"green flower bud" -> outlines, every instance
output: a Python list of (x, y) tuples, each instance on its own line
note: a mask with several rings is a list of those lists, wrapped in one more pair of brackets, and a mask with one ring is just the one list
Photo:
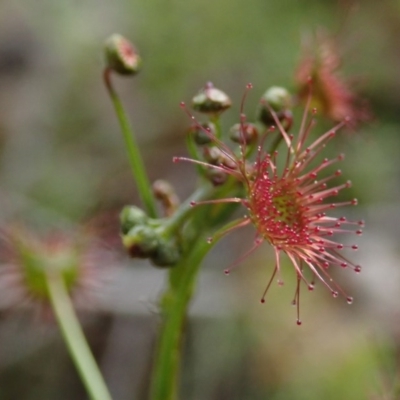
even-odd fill
[(207, 144), (208, 144), (213, 141), (212, 140), (208, 134), (203, 130), (205, 130), (209, 131), (212, 136), (215, 136), (216, 132), (216, 128), (215, 126), (212, 122), (208, 122), (201, 125), (201, 127), (196, 124), (190, 127), (188, 131), (188, 134), (193, 135), (194, 141), (195, 141), (197, 145), (201, 146)]
[(273, 86), (266, 91), (263, 96), (263, 100), (264, 98), (275, 112), (280, 112), (291, 108), (292, 102), (291, 95), (286, 89), (281, 87)]
[(120, 220), (121, 232), (126, 235), (132, 228), (138, 225), (144, 225), (148, 220), (148, 218), (144, 211), (139, 208), (135, 206), (125, 206), (120, 214)]
[(142, 61), (135, 47), (125, 38), (118, 34), (113, 34), (105, 41), (105, 54), (107, 67), (119, 74), (124, 75), (135, 75), (140, 69)]
[(228, 174), (220, 170), (211, 169), (211, 167), (207, 172), (207, 176), (211, 183), (215, 186), (219, 186), (225, 183), (228, 178)]
[(232, 169), (236, 169), (236, 165), (235, 163), (231, 158), (227, 157), (225, 153), (215, 146), (211, 147), (206, 147), (203, 152), (205, 160), (209, 163), (215, 165), (222, 165)]
[(175, 265), (180, 259), (181, 255), (178, 245), (173, 240), (169, 241), (161, 240), (158, 245), (157, 248), (150, 257), (152, 262), (157, 266), (162, 267), (167, 267)]
[(192, 105), (193, 109), (202, 113), (209, 114), (218, 114), (222, 112), (231, 107), (232, 103), (230, 99), (227, 94), (220, 90), (214, 87), (212, 83), (208, 82), (205, 87), (201, 89), (197, 95), (192, 99)]
[(134, 227), (126, 234), (122, 236), (122, 242), (124, 246), (127, 250), (131, 257), (148, 258), (155, 252), (158, 246), (159, 242), (159, 238), (154, 228), (144, 225), (139, 225)]
[(249, 144), (254, 143), (257, 139), (258, 135), (258, 131), (255, 125), (251, 123), (243, 123), (245, 124), (236, 123), (230, 130), (230, 138), (233, 142), (241, 144), (246, 143), (244, 144)]
[(292, 101), (290, 93), (284, 88), (275, 86), (268, 89), (261, 98), (259, 107), (257, 113), (257, 119), (265, 125), (268, 126), (275, 124), (275, 122), (270, 110), (271, 109), (275, 112), (279, 120), (282, 121), (287, 117), (292, 105)]

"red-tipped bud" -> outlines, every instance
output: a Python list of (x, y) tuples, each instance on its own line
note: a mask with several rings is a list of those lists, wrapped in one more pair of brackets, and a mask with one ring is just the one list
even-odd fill
[(216, 132), (216, 128), (214, 124), (210, 122), (201, 125), (195, 124), (190, 127), (188, 131), (188, 134), (193, 135), (193, 138), (197, 145), (201, 146), (202, 145), (208, 144), (212, 141), (212, 137), (214, 137)]
[(232, 103), (228, 95), (219, 89), (215, 88), (212, 83), (207, 83), (207, 85), (199, 91), (197, 95), (193, 97), (192, 101), (192, 105), (193, 109), (202, 113), (209, 114), (218, 114), (222, 112), (231, 107)]
[(231, 169), (235, 169), (237, 165), (236, 164), (236, 163), (217, 147), (214, 146), (209, 148), (204, 148), (204, 157), (207, 162), (214, 165), (221, 166), (221, 165), (227, 167)]
[(140, 69), (142, 61), (135, 47), (124, 37), (118, 34), (113, 34), (105, 41), (105, 54), (107, 67), (121, 75), (135, 75)]
[(219, 186), (225, 183), (228, 178), (228, 174), (222, 171), (213, 169), (209, 169), (207, 172), (207, 175), (209, 179), (214, 186)]
[(258, 135), (258, 131), (255, 125), (251, 123), (246, 123), (242, 124), (238, 123), (231, 127), (230, 132), (230, 138), (233, 142), (241, 144), (251, 144), (257, 141)]

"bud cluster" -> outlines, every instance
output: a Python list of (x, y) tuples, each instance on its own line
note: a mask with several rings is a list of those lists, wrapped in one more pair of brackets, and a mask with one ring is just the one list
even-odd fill
[(175, 237), (171, 237), (165, 233), (164, 226), (164, 220), (149, 218), (140, 208), (133, 206), (125, 206), (120, 215), (121, 232), (123, 245), (127, 250), (131, 257), (146, 258), (150, 259), (155, 265), (162, 267), (172, 266), (179, 261), (181, 253), (179, 245)]

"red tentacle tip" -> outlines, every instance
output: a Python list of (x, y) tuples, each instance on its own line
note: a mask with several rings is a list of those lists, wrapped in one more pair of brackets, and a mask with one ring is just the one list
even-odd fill
[(172, 159), (173, 163), (178, 163), (179, 161), (179, 157), (173, 157)]
[(190, 204), (191, 208), (192, 207), (196, 206), (197, 203), (195, 201), (191, 201)]
[(230, 274), (230, 270), (229, 269), (225, 269), (224, 272), (225, 275), (229, 275)]
[(183, 102), (180, 102), (180, 106), (181, 108), (185, 108), (186, 106), (185, 102), (181, 101)]
[(260, 303), (263, 304), (265, 303), (265, 298), (261, 298)]
[(296, 323), (298, 326), (302, 325), (302, 321), (298, 319), (296, 322)]

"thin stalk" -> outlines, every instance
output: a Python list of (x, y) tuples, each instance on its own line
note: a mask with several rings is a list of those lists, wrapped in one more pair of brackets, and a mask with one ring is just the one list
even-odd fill
[(46, 280), (52, 307), (56, 317), (59, 326), (71, 356), (89, 396), (91, 400), (113, 400), (108, 390), (101, 373), (91, 352), (88, 344), (85, 338), (80, 324), (74, 310), (73, 306), (62, 277), (59, 272), (52, 271), (46, 275)]
[(201, 262), (204, 257), (210, 249), (211, 245), (207, 243), (205, 239), (197, 238), (196, 242), (198, 243), (188, 255), (184, 261), (170, 270), (169, 288), (163, 297), (162, 308), (163, 324), (161, 328), (161, 334), (157, 349), (151, 385), (150, 400), (177, 400), (181, 355), (181, 347), (187, 308), (192, 295)]
[(156, 218), (157, 214), (155, 200), (151, 188), (150, 182), (147, 175), (138, 145), (137, 145), (133, 131), (121, 101), (112, 84), (111, 79), (111, 70), (106, 68), (103, 74), (103, 78), (116, 112), (123, 136), (128, 154), (128, 157), (131, 168), (139, 193), (141, 199), (145, 207), (148, 214), (151, 218)]
[(176, 211), (171, 217), (169, 217), (168, 221), (164, 226), (164, 232), (167, 234), (171, 234), (178, 229), (180, 229), (185, 220), (192, 214), (195, 209), (190, 203), (195, 202), (203, 201), (207, 199), (212, 198), (215, 194), (217, 190), (214, 186), (208, 184), (201, 187), (194, 192), (192, 196), (183, 202)]
[(196, 214), (191, 214), (190, 201), (196, 200), (205, 200), (211, 197), (222, 197), (234, 193), (241, 189), (237, 187), (235, 180), (231, 181), (220, 187), (216, 188), (211, 186), (199, 189), (193, 196), (182, 205), (182, 209), (177, 212), (176, 219), (169, 229), (180, 224), (188, 214), (193, 216), (191, 220), (194, 224), (195, 233), (186, 244), (187, 251), (180, 263), (169, 270), (169, 278), (168, 285), (160, 304), (162, 319), (152, 376), (150, 400), (176, 400), (178, 395), (178, 387), (180, 371), (181, 353), (182, 342), (187, 311), (194, 289), (202, 260), (211, 249), (218, 242), (219, 236), (210, 244), (202, 233), (210, 226), (210, 222), (228, 218), (234, 208), (225, 205), (215, 205), (211, 207), (198, 206), (202, 208), (193, 207), (197, 210)]

